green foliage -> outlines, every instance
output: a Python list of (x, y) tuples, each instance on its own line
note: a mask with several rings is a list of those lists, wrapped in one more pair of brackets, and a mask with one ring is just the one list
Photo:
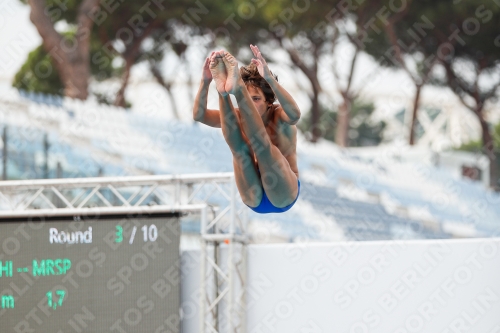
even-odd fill
[[(78, 7), (82, 1), (80, 0), (37, 0), (45, 2), (45, 12), (49, 17), (52, 23), (55, 23), (60, 21), (64, 21), (69, 24), (73, 23), (77, 23), (77, 13)], [(28, 0), (20, 0), (21, 3), (28, 5)]]
[[(31, 52), (30, 52), (26, 61), (15, 75), (12, 86), (20, 90), (64, 96), (64, 86), (56, 67), (54, 61), (41, 45)], [(90, 45), (90, 65), (91, 73), (97, 81), (102, 81), (111, 77), (121, 75), (122, 68), (114, 68), (112, 65), (112, 58), (102, 52), (102, 45), (98, 40), (92, 39)], [(76, 31), (72, 30), (62, 33), (63, 37), (69, 40), (74, 40)]]
[[(122, 56), (122, 52), (132, 52), (122, 47), (132, 45), (137, 40), (141, 40), (144, 35), (151, 37), (155, 46), (149, 50), (140, 49), (135, 55), (132, 51), (134, 62), (152, 59), (162, 61), (165, 46), (180, 55), (187, 49), (186, 35), (202, 35), (219, 27), (224, 26), (223, 22), (235, 10), (222, 0), (208, 2), (195, 0), (146, 2), (127, 0), (101, 2), (99, 9), (95, 12), (87, 14), (94, 22), (90, 36), (90, 71), (94, 79), (102, 81), (112, 77), (121, 77), (124, 67), (114, 68), (112, 64), (114, 59)], [(36, 57), (28, 59), (19, 72), (14, 86), (27, 90), (47, 93), (62, 94), (60, 81), (44, 79), (34, 74), (34, 68), (39, 61), (47, 55), (42, 47), (36, 49)], [(53, 25), (63, 22), (69, 26), (68, 31), (62, 34), (69, 40), (75, 40), (78, 10), (82, 0), (43, 0), (45, 4), (45, 12)], [(21, 79), (26, 76), (30, 84), (22, 84)], [(187, 28), (187, 32), (176, 33), (181, 28)], [(19, 0), (26, 5), (28, 0)], [(54, 73), (58, 69), (52, 66)], [(243, 29), (238, 29), (243, 33)], [(56, 73), (52, 74), (57, 77)]]
[[(335, 142), (335, 131), (337, 126), (336, 117), (337, 113), (331, 110), (322, 110), (318, 125), (320, 136), (325, 139), (331, 141)], [(301, 117), (300, 121), (298, 122), (297, 127), (305, 136), (310, 138), (312, 135), (312, 126), (311, 128), (312, 120), (312, 115), (310, 111), (307, 115)]]
[[(482, 151), (483, 147), (482, 140), (478, 140), (474, 141), (471, 141), (467, 143), (464, 144), (458, 148), (456, 149), (473, 152), (478, 152)], [(493, 129), (492, 133), (493, 139), (494, 148), (497, 153), (500, 154), (500, 123), (498, 123)]]
[(36, 49), (29, 53), (27, 60), (16, 74), (12, 84), (16, 89), (47, 94), (64, 96), (64, 86), (55, 67), (54, 63), (50, 56), (45, 51), (42, 46), (36, 47)]
[(386, 124), (385, 122), (374, 122), (369, 118), (373, 112), (374, 108), (373, 104), (357, 104), (355, 101), (351, 113), (351, 117), (349, 125), (348, 139), (349, 146), (377, 146), (382, 140), (382, 134)]
[(482, 148), (482, 142), (481, 140), (477, 140), (475, 141), (471, 141), (467, 143), (461, 145), (457, 150), (459, 150), (471, 152), (481, 152)]
[[(114, 105), (114, 98), (105, 94), (97, 92), (94, 92), (93, 94), (97, 100), (98, 103), (103, 104), (110, 105)], [(124, 107), (128, 109), (132, 107), (132, 105), (129, 101), (125, 100), (125, 104)]]
[[(500, 7), (493, 1), (487, 2), (476, 0), (421, 0), (408, 2), (409, 7), (404, 16), (395, 22), (393, 26), (395, 35), (403, 54), (418, 54), (423, 55), (423, 60), (429, 60), (418, 65), (427, 67), (434, 58), (448, 62), (458, 58), (473, 60), (481, 63), (485, 67), (495, 66), (500, 55), (500, 49), (493, 42), (498, 35), (498, 22), (500, 22)], [(382, 57), (386, 60), (382, 65), (391, 66), (397, 66), (394, 54), (391, 49), (393, 46), (386, 31), (387, 25), (381, 20), (376, 20), (376, 30), (368, 28), (369, 40), (364, 45), (367, 52), (378, 59)]]
[[(209, 36), (212, 40), (207, 47), (222, 46), (236, 54), (240, 48), (266, 41), (275, 33), (284, 36), (294, 36), (299, 33), (311, 30), (317, 23), (317, 16), (325, 17), (325, 8), (334, 9), (334, 4), (321, 0), (314, 3), (298, 3), (291, 0), (269, 1), (252, 1), (236, 0), (227, 2), (222, 0), (204, 1), (191, 0), (160, 2), (148, 2), (128, 0), (121, 0), (102, 3), (97, 12), (92, 13), (91, 53), (90, 57), (91, 73), (94, 78), (101, 81), (111, 77), (121, 75), (122, 68), (113, 68), (111, 64), (115, 57), (120, 56), (110, 45), (117, 46), (122, 53), (120, 46), (127, 45), (130, 31), (134, 31), (137, 37), (153, 25), (153, 30), (147, 32), (153, 43), (153, 48), (141, 49), (136, 58), (136, 62), (148, 60), (158, 62), (162, 60), (166, 50), (172, 50), (180, 57), (186, 50), (191, 36)], [(77, 22), (77, 15), (81, 0), (44, 0), (46, 13), (53, 24), (60, 22), (68, 24), (71, 30), (66, 32), (74, 38)], [(61, 94), (60, 81), (40, 79), (31, 69), (29, 88), (26, 84), (24, 89), (48, 93), (48, 92)], [(18, 76), (24, 78), (27, 68), (33, 68), (37, 63), (29, 59)], [(38, 58), (44, 58), (44, 49), (37, 48)], [(15, 84), (16, 88), (22, 86), (17, 79)], [(19, 0), (23, 3), (27, 4), (27, 0)], [(53, 66), (54, 71), (58, 70)]]
[(500, 150), (500, 123), (498, 123), (495, 127), (493, 133), (493, 138), (494, 146), (498, 149)]
[[(370, 146), (378, 145), (382, 140), (382, 136), (386, 123), (382, 122), (375, 123), (370, 118), (375, 106), (371, 103), (366, 103), (362, 101), (355, 100), (351, 108), (348, 138), (348, 145), (353, 147)], [(318, 126), (320, 130), (321, 137), (330, 141), (335, 142), (335, 135), (337, 127), (337, 110), (323, 110), (320, 117)], [(307, 136), (311, 136), (311, 113), (309, 112), (297, 125), (299, 130)]]
[(100, 41), (93, 37), (90, 42), (90, 67), (91, 75), (98, 81), (103, 81), (112, 77), (117, 77), (122, 75), (123, 71), (123, 67), (114, 67), (112, 63), (117, 56), (115, 55), (110, 55), (106, 52), (102, 52), (103, 46)]

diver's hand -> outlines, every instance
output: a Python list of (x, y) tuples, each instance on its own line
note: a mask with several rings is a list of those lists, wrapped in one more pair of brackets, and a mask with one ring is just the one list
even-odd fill
[(202, 73), (202, 77), (203, 81), (207, 83), (211, 82), (213, 78), (210, 69), (210, 60), (214, 53), (213, 51), (210, 56), (207, 58), (205, 60), (203, 67)]
[(271, 79), (272, 75), (269, 69), (266, 61), (263, 57), (258, 47), (251, 44), (250, 47), (255, 57), (256, 58), (252, 59), (252, 63), (256, 65), (260, 75), (266, 80)]

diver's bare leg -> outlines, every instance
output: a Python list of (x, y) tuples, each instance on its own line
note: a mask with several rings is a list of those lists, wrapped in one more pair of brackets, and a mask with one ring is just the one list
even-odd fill
[(242, 201), (250, 207), (257, 207), (262, 198), (262, 184), (255, 165), (253, 157), (253, 152), (248, 143), (241, 130), (241, 125), (238, 120), (230, 99), (229, 95), (223, 96), (219, 94), (219, 104), (221, 119), (221, 128), (225, 139), (233, 155), (233, 163), (235, 179)]
[(239, 107), (242, 120), (241, 125), (243, 132), (249, 140), (250, 146), (255, 154), (260, 171), (263, 187), (270, 201), (277, 207), (284, 207), (292, 203), (297, 196), (298, 190), (297, 176), (291, 169), (289, 163), (277, 147), (273, 145), (262, 120), (252, 101), (244, 83), (240, 76), (237, 61), (233, 56), (226, 52), (223, 54), (223, 59), (227, 72), (225, 87), (225, 91), (235, 96)]
[(233, 162), (235, 179), (242, 201), (250, 207), (257, 207), (262, 198), (262, 184), (254, 163), (253, 152), (250, 147), (247, 140), (242, 131), (241, 126), (235, 112), (229, 95), (225, 90), (225, 84), (227, 75), (225, 66), (219, 55), (219, 52), (215, 52), (211, 58), (210, 67), (211, 72), (216, 84), (216, 88), (219, 93), (219, 106), (221, 122), (221, 128), (225, 139), (233, 155)]

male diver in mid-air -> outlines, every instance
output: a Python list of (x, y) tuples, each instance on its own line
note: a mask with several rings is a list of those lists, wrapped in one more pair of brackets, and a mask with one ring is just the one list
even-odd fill
[[(288, 211), (295, 204), (300, 192), (300, 185), (296, 153), (296, 124), (300, 117), (300, 110), (291, 95), (277, 82), (277, 78), (269, 69), (265, 60), (256, 46), (249, 45), (255, 57), (248, 66), (243, 66), (239, 70), (237, 60), (226, 51), (213, 52), (204, 62), (202, 78), (193, 109), (193, 119), (209, 126), (221, 128), (225, 139), (232, 153), (235, 179), (241, 197), (244, 203), (257, 213), (276, 213)], [(214, 79), (219, 96), (219, 110), (207, 110), (207, 96), (210, 83)], [(239, 108), (234, 108), (230, 98), (230, 94), (235, 96)], [(277, 97), (280, 104), (273, 104)]]

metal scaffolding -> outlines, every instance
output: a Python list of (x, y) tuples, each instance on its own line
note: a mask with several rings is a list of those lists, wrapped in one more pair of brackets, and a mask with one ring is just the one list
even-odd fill
[(246, 208), (238, 197), (233, 173), (213, 173), (211, 174), (113, 177), (8, 181), (0, 182), (0, 218), (4, 220), (21, 217), (70, 216), (91, 216), (127, 214), (144, 215), (162, 213), (201, 214), (200, 230), (201, 248), (200, 275), (201, 282), (200, 311), (200, 333), (245, 332), (245, 275), (247, 238), (246, 233)]

